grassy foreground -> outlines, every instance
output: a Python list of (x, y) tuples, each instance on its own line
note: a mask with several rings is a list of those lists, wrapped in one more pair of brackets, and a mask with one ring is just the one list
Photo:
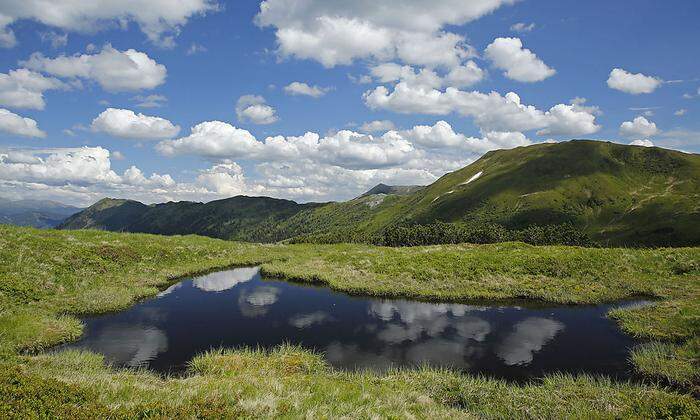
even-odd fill
[[(611, 417), (699, 417), (700, 405), (690, 393), (697, 392), (700, 319), (700, 248), (645, 250), (536, 247), (516, 243), (476, 246), (463, 245), (410, 248), (381, 248), (358, 245), (261, 245), (234, 243), (194, 236), (170, 237), (90, 231), (48, 231), (0, 226), (0, 416), (127, 417), (267, 416), (356, 417), (390, 416), (449, 417)], [(38, 350), (80, 336), (81, 324), (73, 315), (121, 309), (139, 298), (152, 295), (179, 276), (233, 265), (262, 264), (265, 273), (287, 278), (328, 283), (331, 287), (351, 292), (432, 299), (501, 298), (530, 298), (569, 303), (590, 303), (642, 296), (660, 299), (655, 305), (613, 312), (623, 328), (633, 334), (658, 341), (634, 351), (633, 360), (640, 371), (678, 386), (674, 391), (652, 381), (645, 385), (613, 383), (605, 379), (554, 375), (524, 386), (433, 369), (396, 371), (385, 374), (337, 372), (325, 365), (321, 357), (295, 347), (284, 347), (268, 353), (242, 350), (209, 353), (193, 360), (191, 375), (184, 378), (160, 378), (150, 373), (109, 369), (98, 355), (81, 352), (29, 355), (26, 350)]]

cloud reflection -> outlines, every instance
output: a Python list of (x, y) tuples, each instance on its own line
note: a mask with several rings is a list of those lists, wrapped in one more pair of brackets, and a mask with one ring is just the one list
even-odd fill
[(291, 318), (289, 322), (293, 326), (297, 328), (302, 329), (307, 328), (314, 325), (318, 325), (334, 320), (331, 316), (325, 312), (321, 311), (316, 311), (316, 312), (305, 314), (299, 314)]
[(131, 367), (142, 367), (159, 354), (168, 350), (168, 340), (166, 335), (161, 329), (151, 326), (120, 324), (122, 325), (112, 325), (103, 329), (96, 335), (84, 342), (82, 346), (87, 347), (96, 352), (104, 354), (107, 361)]
[(271, 286), (257, 286), (251, 293), (245, 290), (240, 293), (238, 300), (239, 309), (244, 316), (249, 317), (259, 317), (267, 314), (269, 310), (269, 307), (277, 302), (281, 291), (279, 288)]
[(513, 330), (503, 341), (499, 346), (496, 353), (507, 365), (518, 365), (529, 364), (534, 359), (534, 353), (539, 351), (561, 331), (565, 328), (563, 323), (548, 318), (532, 317), (519, 322), (515, 325)]
[(228, 271), (212, 273), (193, 279), (192, 284), (199, 289), (208, 292), (221, 292), (232, 288), (241, 283), (247, 282), (253, 279), (259, 272), (259, 267), (248, 267), (246, 268), (238, 268)]

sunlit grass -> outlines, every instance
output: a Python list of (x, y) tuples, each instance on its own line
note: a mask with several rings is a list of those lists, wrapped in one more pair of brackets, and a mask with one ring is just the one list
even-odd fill
[[(649, 417), (698, 416), (698, 402), (688, 395), (697, 377), (697, 344), (700, 298), (700, 248), (643, 250), (532, 246), (516, 243), (398, 248), (384, 248), (361, 245), (260, 245), (229, 242), (194, 236), (172, 237), (87, 231), (48, 231), (0, 226), (0, 392), (0, 418), (9, 411), (17, 415), (34, 412), (67, 417), (195, 417), (199, 416), (376, 417), (469, 417), (524, 418)], [(344, 292), (446, 300), (493, 298), (523, 298), (575, 304), (604, 302), (643, 296), (655, 299), (654, 305), (616, 310), (611, 313), (628, 333), (661, 341), (633, 352), (632, 358), (638, 371), (681, 387), (672, 392), (657, 385), (622, 384), (585, 376), (554, 375), (524, 386), (434, 369), (401, 370), (380, 374), (368, 372), (339, 372), (329, 368), (320, 356), (290, 345), (271, 351), (249, 349), (212, 351), (191, 360), (189, 377), (165, 379), (149, 372), (106, 368), (102, 357), (85, 351), (27, 356), (22, 352), (43, 350), (56, 343), (75, 339), (82, 330), (76, 314), (119, 310), (170, 285), (180, 276), (229, 266), (261, 264), (264, 273), (290, 279), (323, 283)]]

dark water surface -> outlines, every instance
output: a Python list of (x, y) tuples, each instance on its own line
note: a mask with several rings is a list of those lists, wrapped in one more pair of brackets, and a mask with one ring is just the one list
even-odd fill
[(222, 347), (257, 346), (270, 347), (287, 342), (322, 352), (331, 365), (344, 369), (367, 368), (382, 370), (394, 366), (414, 366), (426, 364), (514, 380), (527, 379), (555, 371), (600, 374), (622, 379), (631, 377), (631, 367), (627, 360), (630, 348), (636, 344), (634, 339), (620, 331), (614, 322), (604, 316), (612, 305), (580, 306), (513, 306), (435, 303), (350, 296), (324, 288), (262, 279), (257, 268), (240, 268), (206, 275), (175, 284), (155, 297), (120, 312), (85, 318), (85, 333), (81, 339), (61, 348), (85, 348), (104, 354), (107, 360), (119, 366), (144, 367), (161, 372), (181, 372), (195, 355), (212, 348)]

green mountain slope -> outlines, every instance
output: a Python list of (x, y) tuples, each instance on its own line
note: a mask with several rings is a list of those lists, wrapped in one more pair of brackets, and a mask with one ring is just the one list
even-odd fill
[(428, 187), (392, 187), (381, 184), (359, 197), (346, 202), (319, 204), (302, 204), (262, 197), (236, 197), (204, 204), (184, 202), (147, 206), (137, 202), (122, 200), (104, 200), (66, 221), (61, 228), (95, 227), (104, 229), (169, 234), (194, 233), (228, 239), (274, 241), (305, 235), (328, 236), (351, 239), (358, 234), (371, 235), (395, 226), (444, 222), (470, 225), (495, 224), (514, 230), (535, 226), (570, 224), (602, 244), (613, 245), (700, 245), (700, 156), (662, 149), (581, 140), (563, 143), (543, 144), (490, 152), (469, 166), (444, 176)]
[(615, 244), (663, 245), (697, 244), (700, 239), (700, 156), (658, 148), (648, 148), (593, 141), (573, 141), (565, 143), (544, 144), (488, 153), (472, 165), (447, 175), (416, 195), (407, 207), (411, 210), (409, 217), (418, 224), (438, 220), (447, 222), (464, 221), (493, 222), (515, 229), (533, 225), (570, 223), (586, 231), (595, 240)]

